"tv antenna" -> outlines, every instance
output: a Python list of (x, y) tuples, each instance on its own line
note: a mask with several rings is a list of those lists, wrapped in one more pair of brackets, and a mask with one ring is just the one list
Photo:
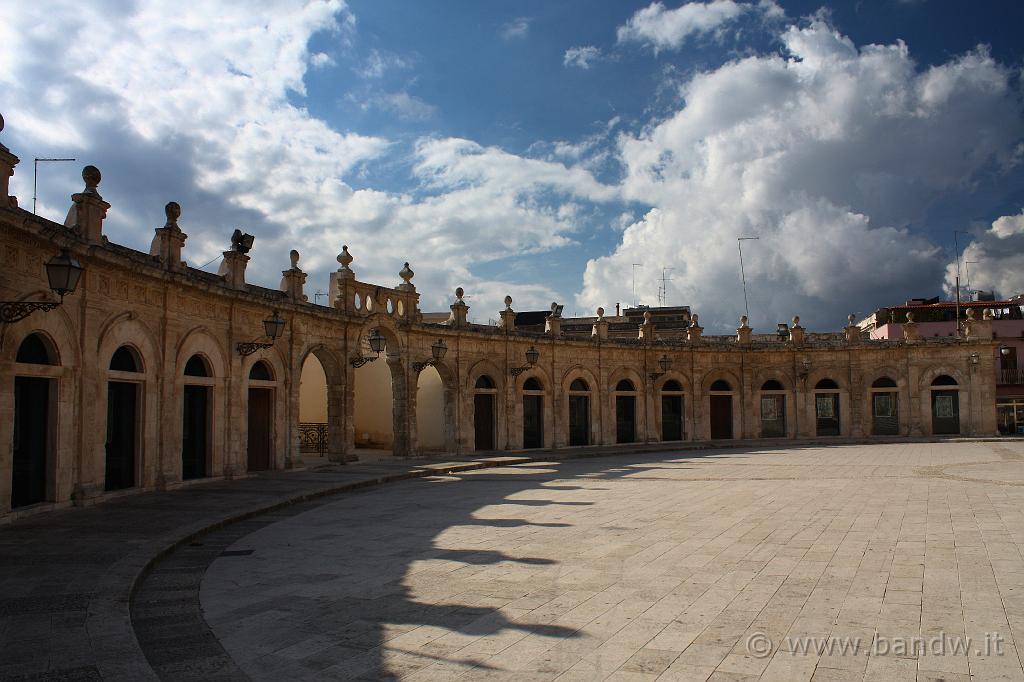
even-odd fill
[(661, 284), (659, 285), (658, 296), (658, 301), (660, 306), (667, 306), (667, 284), (673, 280), (668, 275), (668, 273), (675, 269), (663, 267), (662, 269)]
[(633, 273), (633, 307), (636, 308), (637, 307), (636, 288), (636, 268), (643, 267), (643, 263), (632, 263)]
[(72, 162), (77, 160), (74, 158), (35, 158), (34, 161), (33, 196), (33, 214), (36, 214), (37, 195), (38, 173), (38, 166), (40, 162)]
[(318, 290), (314, 295), (314, 305), (318, 305), (318, 301), (319, 297), (323, 296), (327, 297), (325, 296), (329, 295), (321, 291), (323, 290)]

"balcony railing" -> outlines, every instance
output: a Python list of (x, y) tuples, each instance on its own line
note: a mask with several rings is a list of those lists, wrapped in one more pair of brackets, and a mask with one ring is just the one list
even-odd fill
[(1008, 384), (1019, 385), (1024, 384), (1024, 369), (1020, 368), (1016, 368), (1012, 369), (1003, 369), (999, 371), (998, 384)]
[(325, 456), (327, 451), (328, 441), (328, 423), (299, 423), (300, 447), (301, 452), (315, 452), (320, 456)]

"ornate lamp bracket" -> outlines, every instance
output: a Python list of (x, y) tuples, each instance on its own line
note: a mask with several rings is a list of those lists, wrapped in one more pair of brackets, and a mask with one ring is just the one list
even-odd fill
[(13, 323), (22, 320), (37, 311), (49, 311), (55, 309), (61, 304), (57, 302), (39, 301), (17, 301), (13, 302), (6, 302), (0, 303), (0, 323)]
[(272, 348), (273, 343), (259, 342), (239, 342), (236, 347), (237, 351), (241, 357), (248, 356), (262, 349)]

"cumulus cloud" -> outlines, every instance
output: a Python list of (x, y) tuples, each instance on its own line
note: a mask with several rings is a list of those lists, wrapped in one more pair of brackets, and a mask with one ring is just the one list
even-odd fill
[(819, 18), (782, 34), (787, 56), (752, 56), (694, 76), (681, 88), (678, 111), (637, 135), (619, 134), (618, 149), (624, 169), (623, 196), (653, 208), (627, 227), (615, 252), (589, 262), (577, 304), (586, 308), (630, 298), (632, 263), (645, 263), (636, 287), (653, 298), (661, 265), (676, 267), (670, 299), (696, 305), (705, 323), (723, 331), (734, 326), (743, 306), (735, 238), (758, 234), (760, 240), (745, 243), (744, 254), (753, 323), (768, 325), (797, 313), (814, 325), (839, 327), (843, 319), (825, 318), (841, 300), (859, 312), (890, 302), (896, 292), (915, 291), (941, 282), (946, 260), (924, 233), (909, 229), (939, 196), (968, 189), (979, 172), (1002, 166), (1024, 132), (1018, 95), (1011, 87), (1013, 74), (979, 49), (921, 72), (902, 43), (857, 47)]
[[(1019, 214), (998, 217), (989, 228), (978, 234), (964, 250), (960, 259), (962, 271), (961, 286), (966, 287), (968, 271), (971, 289), (996, 292), (999, 297), (1008, 297), (1024, 293), (1024, 210)], [(956, 286), (957, 263), (953, 259), (945, 268), (945, 288), (948, 293), (955, 294)]]
[(617, 29), (617, 38), (620, 43), (635, 42), (651, 46), (655, 49), (677, 49), (691, 36), (713, 32), (756, 7), (753, 5), (732, 0), (712, 0), (706, 3), (691, 2), (674, 9), (668, 9), (659, 1), (637, 11), (625, 24)]
[(376, 49), (372, 49), (365, 61), (356, 71), (360, 76), (366, 79), (377, 79), (383, 77), (386, 72), (393, 70), (406, 69), (411, 66), (411, 61), (401, 56), (387, 51), (383, 51)]
[(352, 95), (347, 98), (364, 110), (374, 109), (390, 113), (404, 120), (428, 120), (437, 114), (437, 107), (424, 101), (420, 98), (403, 91), (391, 93), (383, 93), (357, 97)]
[(527, 17), (518, 17), (505, 24), (501, 27), (500, 34), (504, 40), (515, 40), (524, 38), (529, 34), (530, 25), (532, 20)]
[(600, 56), (601, 52), (599, 48), (592, 46), (582, 46), (567, 49), (564, 54), (563, 61), (563, 66), (574, 66), (585, 70), (590, 68), (592, 62), (597, 60)]

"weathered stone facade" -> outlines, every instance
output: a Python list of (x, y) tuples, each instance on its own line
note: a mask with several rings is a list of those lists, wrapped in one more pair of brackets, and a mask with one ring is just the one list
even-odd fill
[[(563, 333), (557, 313), (542, 332), (516, 331), (510, 299), (497, 327), (471, 324), (459, 290), (447, 324), (424, 323), (408, 263), (393, 287), (358, 281), (346, 247), (331, 278), (331, 307), (308, 303), (298, 254), (293, 252), (278, 291), (245, 284), (245, 249), (228, 250), (217, 276), (182, 263), (187, 227), (177, 203), (169, 203), (149, 254), (110, 243), (101, 231), (108, 205), (99, 194), (99, 171), (85, 172), (86, 189), (74, 195), (66, 224), (57, 224), (20, 209), (7, 187), (18, 159), (0, 144), (0, 296), (4, 301), (57, 300), (48, 287), (44, 264), (65, 247), (85, 266), (78, 290), (55, 309), (0, 326), (0, 517), (73, 502), (84, 504), (124, 492), (110, 489), (111, 418), (131, 426), (129, 491), (182, 485), (184, 466), (193, 478), (242, 476), (252, 468), (286, 468), (298, 458), (298, 385), (304, 359), (315, 354), (328, 380), (329, 456), (338, 461), (353, 456), (354, 360), (367, 355), (367, 337), (374, 328), (387, 339), (383, 360), (392, 371), (394, 455), (417, 454), (415, 364), (432, 359), (431, 346), (441, 338), (448, 350), (435, 366), (444, 383), (445, 448), (452, 453), (472, 452), (482, 441), (497, 450), (516, 450), (528, 444), (559, 448), (572, 444), (611, 445), (618, 441), (657, 442), (666, 434), (665, 414), (678, 424), (670, 434), (691, 442), (718, 437), (759, 438), (769, 433), (765, 418), (774, 415), (782, 438), (808, 438), (830, 432), (821, 417), (843, 438), (873, 435), (873, 393), (891, 393), (893, 428), (905, 437), (933, 434), (935, 409), (957, 411), (956, 429), (967, 436), (996, 433), (990, 320), (969, 320), (967, 338), (869, 341), (851, 324), (840, 334), (808, 334), (796, 320), (786, 336), (753, 335), (744, 322), (733, 337), (704, 337), (695, 314), (684, 333), (660, 334), (648, 315), (631, 340), (612, 336), (600, 310), (589, 335)], [(11, 511), (14, 488), (24, 484), (29, 439), (18, 427), (38, 426), (40, 492)], [(270, 346), (242, 356), (238, 343), (265, 341), (263, 321), (275, 310), (287, 321), (282, 335)], [(117, 414), (108, 404), (112, 382), (135, 386), (129, 415)], [(126, 346), (137, 370), (110, 369), (113, 356)], [(40, 341), (45, 361), (18, 361), (19, 352)], [(262, 439), (267, 461), (254, 463), (251, 437)], [(198, 448), (203, 460), (183, 465), (186, 448)], [(895, 387), (872, 387), (879, 377), (890, 377)], [(536, 365), (525, 362), (531, 347), (539, 353)], [(956, 399), (934, 405), (937, 391)], [(255, 391), (268, 391), (254, 413)]]

